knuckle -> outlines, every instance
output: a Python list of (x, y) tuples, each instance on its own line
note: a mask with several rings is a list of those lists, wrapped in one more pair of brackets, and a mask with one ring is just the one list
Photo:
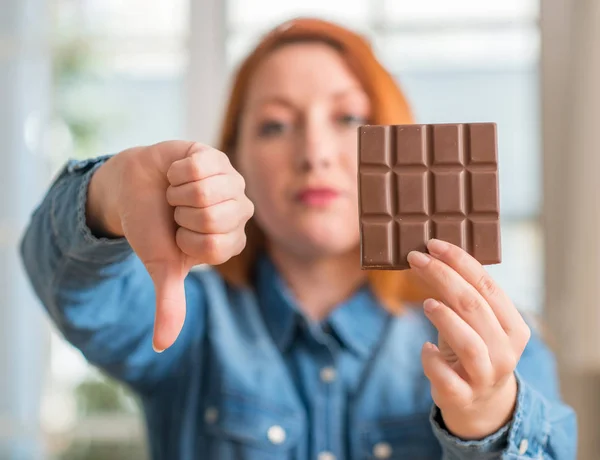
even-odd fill
[(203, 243), (203, 257), (208, 264), (213, 265), (218, 265), (224, 262), (226, 259), (224, 256), (223, 244), (220, 235), (205, 235)]
[(516, 367), (517, 363), (515, 356), (511, 353), (506, 353), (498, 360), (496, 368), (497, 378), (505, 376), (513, 372)]
[(467, 359), (475, 361), (479, 360), (483, 354), (481, 347), (477, 343), (470, 342), (462, 346), (462, 353), (465, 357)]
[(524, 322), (523, 323), (523, 340), (526, 345), (530, 340), (532, 336), (532, 331), (530, 327)]
[(216, 154), (216, 158), (220, 161), (223, 166), (227, 167), (232, 166), (231, 163), (229, 156), (225, 153), (219, 150), (213, 150)]
[(227, 189), (231, 191), (231, 198), (238, 198), (244, 196), (245, 186), (245, 180), (239, 173), (235, 172), (223, 177), (223, 181), (226, 182)]
[(207, 232), (216, 231), (219, 223), (219, 214), (217, 208), (213, 206), (203, 210), (203, 214), (202, 218), (203, 222), (203, 227), (205, 227)]
[(458, 247), (453, 245), (449, 249), (448, 253), (448, 257), (453, 261), (455, 265), (459, 267), (464, 264), (468, 256), (466, 252)]
[(245, 191), (246, 187), (246, 181), (244, 177), (239, 173), (236, 172), (239, 182), (242, 193)]
[(448, 271), (444, 269), (443, 265), (438, 261), (438, 260), (434, 259), (428, 264), (427, 269), (431, 271), (434, 276), (438, 278), (439, 282), (443, 287), (449, 287), (453, 285), (452, 279)]
[(202, 165), (204, 161), (203, 157), (202, 152), (195, 152), (190, 156), (191, 162), (190, 167), (193, 180), (199, 180), (202, 176)]
[(438, 393), (448, 400), (454, 401), (455, 403), (459, 403), (463, 399), (463, 395), (461, 390), (457, 382), (452, 379), (448, 379), (441, 383), (439, 385), (437, 389)]
[(211, 148), (208, 153), (208, 161), (212, 162), (213, 165), (217, 167), (217, 169), (223, 172), (227, 170), (230, 166), (230, 163), (228, 155), (216, 149)]
[(194, 184), (193, 193), (193, 198), (196, 205), (201, 206), (206, 206), (209, 202), (210, 194), (206, 186), (199, 182)]
[(246, 198), (247, 205), (246, 208), (247, 210), (245, 216), (245, 221), (247, 221), (252, 218), (253, 214), (254, 216), (255, 208), (253, 202)]
[(523, 321), (523, 325), (519, 329), (518, 334), (517, 332), (516, 337), (519, 342), (519, 350), (522, 352), (525, 348), (529, 342), (532, 336), (532, 331), (528, 324)]
[(244, 249), (246, 245), (247, 239), (245, 232), (242, 232), (242, 233), (233, 252), (232, 256), (236, 256), (240, 254)]
[(487, 274), (483, 274), (477, 282), (475, 286), (477, 290), (485, 296), (494, 296), (497, 291), (497, 287), (493, 279)]
[(470, 295), (466, 292), (460, 303), (461, 310), (468, 313), (472, 313), (478, 311), (481, 307), (481, 301), (474, 295)]
[(189, 152), (191, 152), (187, 155), (192, 156), (201, 153), (206, 150), (206, 145), (196, 141), (193, 141), (189, 148)]

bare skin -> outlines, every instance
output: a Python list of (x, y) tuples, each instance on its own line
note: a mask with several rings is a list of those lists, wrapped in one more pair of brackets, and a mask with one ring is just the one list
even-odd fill
[[(280, 48), (264, 60), (252, 79), (242, 120), (236, 165), (247, 180), (248, 194), (256, 206), (256, 218), (269, 237), (269, 250), (274, 261), (296, 296), (304, 313), (314, 319), (323, 319), (338, 304), (349, 296), (366, 277), (360, 269), (358, 243), (356, 134), (358, 126), (366, 122), (370, 114), (370, 103), (359, 82), (336, 51), (323, 44), (297, 44)], [(305, 190), (327, 188), (333, 191), (331, 198), (302, 200), (299, 196)]]
[(87, 206), (87, 222), (95, 233), (114, 236), (125, 236), (154, 281), (156, 296), (156, 313), (153, 343), (155, 350), (161, 351), (172, 345), (182, 328), (185, 317), (185, 303), (184, 280), (193, 266), (203, 263), (217, 265), (241, 252), (245, 244), (244, 226), (253, 213), (253, 206), (244, 193), (244, 179), (231, 165), (226, 155), (214, 149), (193, 142), (171, 141), (147, 147), (133, 148), (120, 153), (102, 165), (92, 177), (89, 187)]
[[(223, 152), (191, 142), (174, 141), (124, 151), (100, 167), (93, 177), (89, 188), (87, 220), (96, 233), (126, 237), (152, 276), (157, 294), (154, 346), (159, 352), (174, 343), (185, 318), (184, 279), (192, 266), (199, 263), (219, 264), (239, 253), (245, 245), (244, 226), (253, 213), (268, 238), (268, 251), (307, 316), (321, 320), (364, 281), (358, 257), (356, 127), (369, 120), (370, 102), (355, 77), (335, 50), (322, 44), (306, 43), (283, 46), (263, 61), (253, 77), (242, 116), (241, 129), (233, 167)], [(477, 261), (455, 246), (431, 240), (428, 254), (413, 252), (408, 257), (414, 272), (440, 296), (425, 302), (424, 311), (439, 332), (439, 345), (424, 344), (422, 352), (423, 370), (431, 382), (432, 395), (450, 431), (465, 439), (480, 439), (496, 431), (511, 419), (516, 401), (517, 388), (514, 370), (531, 334), (528, 327), (508, 297)]]

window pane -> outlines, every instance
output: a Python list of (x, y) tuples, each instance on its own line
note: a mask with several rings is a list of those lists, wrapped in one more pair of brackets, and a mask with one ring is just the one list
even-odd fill
[(417, 1), (411, 0), (385, 0), (385, 17), (392, 22), (439, 21), (492, 20), (498, 21), (517, 20), (535, 20), (539, 15), (539, 0), (511, 0), (493, 1), (471, 0), (421, 0)]
[(284, 2), (277, 0), (229, 0), (227, 5), (228, 11), (227, 15), (229, 24), (234, 28), (254, 26), (269, 26), (275, 23), (297, 16), (315, 16), (337, 21), (353, 23), (364, 22), (369, 12), (369, 0), (288, 0)]
[(486, 266), (486, 270), (491, 274), (496, 281), (507, 293), (518, 309), (525, 311), (541, 312), (543, 308), (544, 296), (543, 284), (544, 280), (543, 261), (543, 238), (541, 228), (537, 221), (531, 220), (523, 221), (504, 221), (501, 226), (502, 264)]
[(176, 35), (185, 33), (188, 29), (189, 0), (129, 0), (125, 2), (121, 0), (87, 0), (83, 2), (79, 0), (57, 0), (57, 9), (58, 27), (62, 28), (70, 26), (96, 34), (106, 34), (115, 36), (150, 35)]
[[(145, 49), (145, 53), (134, 53), (128, 62), (128, 53), (114, 53), (101, 68), (94, 70), (65, 70), (64, 83), (56, 86), (56, 109), (59, 116), (64, 122), (73, 140), (72, 152), (66, 154), (84, 157), (107, 153), (115, 153), (129, 146), (152, 143), (161, 140), (181, 137), (183, 132), (184, 98), (184, 76), (171, 67), (172, 73), (165, 72), (173, 63), (161, 55)], [(155, 68), (162, 61), (164, 68)]]
[(152, 1), (150, 5), (139, 1), (127, 2), (91, 0), (83, 3), (70, 0), (61, 0), (58, 4), (58, 22), (55, 26), (57, 44), (54, 53), (55, 108), (57, 118), (63, 125), (62, 131), (70, 135), (70, 144), (52, 150), (61, 152), (62, 158), (56, 159), (57, 164), (63, 161), (65, 156), (87, 157), (105, 153), (115, 153), (128, 146), (150, 143), (170, 138), (182, 137), (184, 126), (184, 76), (187, 63), (187, 46), (183, 32), (187, 19), (187, 0), (171, 2)]
[(500, 171), (500, 203), (503, 216), (509, 218), (523, 218), (540, 213), (541, 191), (538, 73), (535, 68), (519, 68), (490, 71), (473, 69), (469, 70), (408, 71), (401, 73), (399, 79), (409, 98), (418, 122), (427, 123), (491, 121), (498, 124), (499, 167)]
[(375, 37), (376, 46), (383, 59), (396, 72), (417, 67), (444, 69), (461, 67), (473, 69), (492, 68), (500, 68), (535, 64), (538, 60), (540, 39), (538, 29), (533, 26), (499, 30), (431, 32), (421, 33), (417, 32), (405, 33), (382, 34)]
[(235, 68), (239, 63), (254, 47), (258, 42), (262, 35), (262, 32), (249, 30), (237, 33), (232, 33), (229, 38), (226, 45), (227, 53), (227, 64), (229, 69)]

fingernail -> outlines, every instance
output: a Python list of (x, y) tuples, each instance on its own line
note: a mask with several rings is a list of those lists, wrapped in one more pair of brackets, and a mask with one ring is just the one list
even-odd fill
[(433, 299), (426, 299), (423, 304), (423, 308), (426, 313), (431, 313), (439, 306), (439, 302), (437, 300)]
[(426, 342), (424, 345), (424, 348), (427, 350), (434, 350), (436, 349), (435, 345), (430, 342)]
[(431, 259), (428, 255), (418, 251), (411, 251), (408, 255), (407, 259), (410, 265), (415, 268), (421, 268), (425, 266), (429, 263)]
[(157, 353), (161, 353), (165, 350), (163, 349), (161, 349), (155, 346), (154, 342), (153, 341), (152, 346), (153, 350)]
[(430, 253), (436, 256), (438, 256), (442, 254), (447, 251), (449, 247), (449, 243), (446, 242), (438, 239), (432, 239), (428, 242), (427, 247)]

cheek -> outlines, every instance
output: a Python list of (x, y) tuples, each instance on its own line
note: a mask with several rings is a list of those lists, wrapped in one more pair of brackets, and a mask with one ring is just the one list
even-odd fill
[(357, 156), (356, 145), (352, 145), (347, 151), (351, 152), (343, 157), (341, 166), (346, 176), (350, 182), (350, 186), (353, 193), (357, 196), (358, 190), (358, 161)]
[(244, 165), (241, 172), (244, 176), (247, 185), (246, 190), (248, 196), (258, 208), (269, 208), (282, 199), (285, 193), (286, 184), (289, 183), (289, 168), (282, 159), (271, 156), (268, 160), (260, 155), (255, 155), (251, 161)]

